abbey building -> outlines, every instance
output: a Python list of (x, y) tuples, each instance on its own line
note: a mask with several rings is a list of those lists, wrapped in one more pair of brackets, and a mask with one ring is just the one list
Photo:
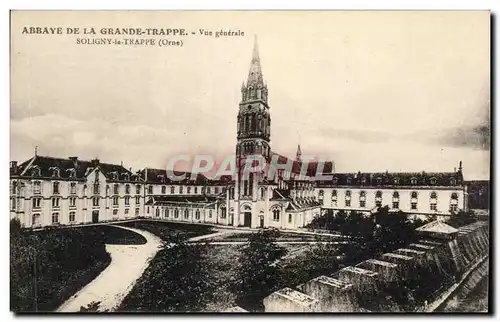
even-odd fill
[[(161, 220), (249, 227), (274, 227), (284, 229), (297, 229), (305, 226), (327, 209), (369, 212), (381, 206), (387, 205), (392, 209), (420, 216), (435, 216), (448, 217), (467, 208), (467, 188), (464, 182), (461, 163), (454, 172), (440, 173), (334, 173), (331, 161), (321, 164), (309, 161), (304, 172), (300, 146), (294, 159), (287, 158), (273, 151), (271, 147), (271, 111), (268, 99), (268, 89), (263, 76), (257, 43), (255, 43), (247, 80), (241, 85), (241, 99), (238, 109), (235, 157), (236, 165), (235, 175), (212, 180), (201, 174), (189, 174), (188, 179), (177, 181), (172, 180), (165, 169), (146, 168), (133, 172), (122, 165), (102, 163), (98, 160), (80, 160), (76, 157), (59, 158), (36, 155), (20, 164), (12, 160), (10, 168), (10, 217), (19, 219), (24, 227), (40, 227), (56, 225), (72, 225), (101, 222), (110, 222), (138, 218), (151, 218)], [(275, 159), (281, 164), (291, 164), (290, 170), (274, 169), (277, 175), (269, 176), (263, 171), (248, 174), (243, 170), (248, 158), (257, 155), (268, 161)], [(330, 180), (318, 180), (316, 175), (321, 166), (321, 173), (330, 174)]]

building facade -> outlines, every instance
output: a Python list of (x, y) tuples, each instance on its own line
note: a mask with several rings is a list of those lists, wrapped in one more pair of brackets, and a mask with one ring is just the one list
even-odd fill
[[(10, 170), (10, 217), (19, 219), (24, 227), (37, 227), (105, 222), (141, 218), (194, 223), (203, 223), (256, 228), (272, 227), (284, 229), (297, 229), (305, 226), (327, 209), (369, 212), (381, 206), (388, 205), (392, 209), (423, 216), (433, 215), (447, 217), (467, 208), (467, 189), (463, 179), (461, 163), (457, 171), (442, 173), (334, 173), (332, 162), (321, 163), (322, 173), (331, 175), (332, 179), (327, 181), (315, 179), (320, 162), (309, 162), (303, 174), (300, 145), (294, 161), (271, 150), (271, 115), (268, 100), (268, 91), (262, 72), (257, 44), (255, 42), (247, 81), (241, 85), (241, 99), (237, 118), (236, 167), (235, 176), (211, 180), (200, 174), (186, 173), (186, 180), (172, 181), (165, 170), (148, 168), (135, 172), (120, 165), (103, 163), (98, 160), (82, 161), (76, 157), (62, 158), (36, 156), (18, 165), (12, 160)], [(250, 157), (260, 156), (275, 169), (247, 174), (245, 166)], [(292, 164), (288, 170), (279, 167), (271, 160), (277, 160), (279, 164)]]

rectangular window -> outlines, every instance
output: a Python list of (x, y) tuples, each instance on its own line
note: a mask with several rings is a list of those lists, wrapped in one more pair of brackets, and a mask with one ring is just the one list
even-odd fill
[(74, 197), (70, 197), (69, 200), (69, 206), (72, 207), (76, 207), (76, 198)]
[(161, 188), (161, 192), (162, 194), (166, 194), (166, 186), (162, 186)]
[(209, 187), (206, 188), (206, 193), (209, 194), (211, 194), (211, 188)]
[(191, 192), (191, 187), (187, 187), (187, 194), (190, 194)]
[(136, 194), (140, 194), (141, 192), (141, 186), (140, 185), (136, 185)]
[(74, 213), (73, 211), (69, 213), (69, 222), (75, 222), (75, 211)]
[(10, 201), (11, 199), (11, 210), (15, 211), (16, 209), (16, 202), (15, 198), (11, 198)]
[(454, 213), (458, 211), (458, 205), (456, 204), (451, 204), (450, 207), (450, 212), (454, 212)]
[(219, 187), (215, 187), (214, 190), (216, 191), (213, 193), (218, 194), (219, 192)]
[(140, 204), (140, 196), (136, 196), (135, 199), (135, 203), (136, 205)]
[(381, 207), (382, 205), (382, 201), (378, 200), (376, 200), (375, 205), (376, 203), (376, 207)]
[(34, 195), (35, 194), (40, 194), (41, 192), (41, 182), (39, 181), (35, 181), (33, 184)]
[(97, 197), (92, 198), (93, 200), (93, 206), (95, 207), (99, 206), (99, 198)]
[(74, 182), (70, 183), (70, 194), (76, 194), (76, 184), (77, 183)]
[(59, 222), (59, 213), (55, 212), (56, 213), (52, 213), (52, 224), (60, 223)]
[(125, 210), (125, 215), (128, 215), (129, 214), (129, 210), (127, 207)]
[(351, 200), (345, 200), (345, 203), (346, 207), (351, 207)]
[(175, 188), (176, 187), (172, 186), (170, 188), (170, 194), (175, 194)]
[(40, 209), (41, 207), (41, 198), (33, 198), (32, 201), (32, 205), (33, 209)]
[(138, 216), (139, 216), (139, 213), (140, 209), (139, 208), (135, 208), (135, 215)]
[(148, 187), (148, 194), (153, 194), (153, 187), (154, 186), (150, 185)]
[(38, 214), (33, 214), (32, 219), (32, 225), (35, 226), (39, 224), (40, 219), (40, 215)]
[(127, 205), (127, 207), (130, 203), (130, 198), (131, 197), (127, 196), (125, 198), (125, 205)]
[(128, 184), (126, 184), (125, 188), (125, 192), (126, 194), (130, 194), (130, 185)]
[(332, 200), (332, 205), (333, 207), (337, 207), (337, 200)]
[(288, 223), (292, 223), (292, 214), (289, 214), (288, 217)]
[(53, 182), (53, 194), (59, 194), (59, 182)]
[(273, 211), (273, 220), (275, 221), (279, 221), (280, 219), (280, 214), (278, 210), (274, 210), (276, 211)]
[(365, 208), (366, 206), (366, 201), (361, 200), (360, 203), (360, 208)]
[(412, 202), (411, 205), (411, 209), (413, 210), (417, 210), (417, 203), (416, 202)]
[(58, 208), (59, 206), (59, 204), (60, 198), (52, 198), (52, 208)]
[(183, 186), (179, 186), (179, 194), (183, 194)]
[(431, 203), (430, 206), (430, 210), (436, 211), (437, 209), (437, 204)]
[(114, 194), (119, 194), (119, 185), (118, 184), (114, 184)]
[(194, 194), (198, 194), (198, 187), (194, 187)]
[(113, 197), (113, 206), (118, 206), (118, 199), (119, 201), (118, 197)]
[(93, 194), (100, 194), (100, 185), (98, 184), (94, 184), (93, 187)]
[(399, 209), (399, 202), (393, 202), (392, 204), (392, 208), (395, 209)]

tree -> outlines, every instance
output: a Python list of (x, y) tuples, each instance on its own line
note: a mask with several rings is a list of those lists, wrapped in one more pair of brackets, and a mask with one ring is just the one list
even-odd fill
[(279, 288), (278, 277), (279, 264), (278, 260), (288, 252), (285, 249), (276, 244), (276, 239), (279, 235), (279, 232), (274, 230), (262, 230), (257, 233), (252, 234), (247, 245), (243, 250), (239, 260), (238, 275), (239, 278), (234, 286), (238, 304), (249, 309), (261, 308), (263, 298)]

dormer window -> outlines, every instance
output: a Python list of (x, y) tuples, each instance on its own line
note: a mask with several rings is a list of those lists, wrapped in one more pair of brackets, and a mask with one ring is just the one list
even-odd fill
[(346, 183), (347, 181), (347, 183), (349, 186), (352, 182), (352, 178), (350, 177), (348, 177)]
[(433, 176), (430, 180), (430, 182), (432, 185), (436, 184), (436, 178), (434, 177)]
[(59, 168), (55, 167), (51, 167), (50, 169), (52, 173), (52, 178), (59, 178), (60, 176), (60, 172)]
[(69, 174), (69, 178), (76, 178), (76, 169), (72, 168), (70, 169), (68, 169)]
[(367, 178), (363, 177), (361, 179), (361, 184), (366, 184), (366, 179)]
[(113, 180), (118, 180), (119, 178), (118, 173), (116, 172), (114, 172), (112, 178), (113, 176)]
[(126, 173), (123, 175), (124, 180), (126, 181), (130, 181), (130, 174)]
[(39, 167), (38, 166), (34, 166), (36, 167), (33, 167), (31, 171), (33, 177), (34, 176), (41, 176), (41, 171)]
[(457, 182), (455, 178), (451, 178), (450, 181), (450, 185), (452, 186), (456, 185)]
[(377, 183), (378, 185), (382, 184), (382, 178), (381, 177), (377, 177), (376, 181), (377, 179)]
[(413, 177), (410, 179), (410, 181), (412, 185), (416, 185), (417, 183), (417, 178)]
[(393, 180), (394, 184), (397, 184), (395, 185), (399, 184), (399, 178), (397, 177), (396, 176)]
[(333, 184), (337, 185), (336, 184), (338, 183), (338, 179), (339, 178), (335, 177), (333, 179)]

